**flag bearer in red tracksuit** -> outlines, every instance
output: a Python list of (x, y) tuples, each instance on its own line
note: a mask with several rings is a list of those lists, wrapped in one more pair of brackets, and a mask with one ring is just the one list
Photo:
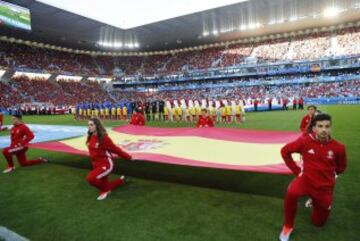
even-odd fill
[(17, 114), (12, 116), (13, 126), (11, 129), (10, 134), (11, 142), (10, 146), (3, 149), (2, 152), (6, 160), (7, 160), (8, 166), (2, 173), (7, 173), (11, 172), (15, 170), (13, 159), (13, 155), (17, 155), (16, 156), (19, 162), (22, 167), (34, 165), (46, 162), (48, 162), (48, 160), (44, 158), (41, 158), (33, 160), (27, 160), (26, 156), (26, 152), (28, 149), (28, 145), (30, 141), (34, 138), (34, 134), (31, 131), (22, 121), (22, 116)]
[(105, 199), (112, 190), (121, 185), (125, 184), (125, 177), (123, 176), (113, 181), (109, 181), (108, 178), (112, 171), (114, 166), (111, 153), (117, 154), (120, 157), (130, 160), (133, 158), (130, 155), (114, 144), (113, 142), (107, 134), (105, 129), (101, 122), (98, 118), (93, 118), (88, 121), (89, 128), (88, 133), (87, 144), (92, 162), (93, 170), (89, 173), (87, 177), (87, 181), (92, 185), (96, 187), (100, 190), (100, 196), (96, 199), (101, 200)]
[(202, 109), (202, 113), (197, 123), (197, 128), (210, 127), (214, 127), (213, 120), (208, 114), (208, 113), (207, 109)]
[(130, 124), (138, 126), (144, 126), (145, 124), (145, 119), (142, 113), (137, 109), (136, 109), (134, 114), (132, 116), (130, 122)]
[[(285, 145), (281, 150), (281, 154), (286, 164), (297, 177), (290, 183), (286, 193), (284, 206), (285, 208), (285, 220), (283, 228), (279, 238), (283, 241), (289, 240), (290, 235), (293, 230), (295, 218), (297, 210), (297, 203), (299, 198), (303, 196), (310, 196), (312, 199), (313, 210), (311, 215), (312, 223), (317, 226), (323, 226), (326, 222), (330, 213), (333, 198), (333, 194), (335, 183), (335, 178), (346, 169), (347, 162), (346, 153), (344, 145), (330, 137), (331, 125), (331, 116), (322, 113), (315, 116), (312, 121), (313, 133), (302, 136), (295, 141)], [(303, 159), (303, 167), (298, 166), (290, 155), (294, 153), (300, 153)]]
[(317, 107), (313, 105), (309, 105), (311, 106), (308, 106), (307, 111), (308, 109), (308, 114), (302, 118), (301, 124), (300, 125), (300, 129), (302, 133), (307, 133), (308, 126), (309, 126), (313, 115), (314, 115), (317, 109)]

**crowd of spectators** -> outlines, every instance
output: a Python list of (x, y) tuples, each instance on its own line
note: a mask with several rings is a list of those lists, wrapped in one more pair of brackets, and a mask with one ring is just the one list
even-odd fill
[(47, 102), (50, 100), (55, 103), (64, 104), (60, 102), (65, 99), (64, 92), (55, 84), (48, 81), (44, 78), (30, 78), (24, 75), (21, 76), (13, 77), (10, 83), (11, 87), (16, 90), (22, 95), (26, 102)]
[(252, 44), (247, 45), (241, 44), (235, 44), (229, 46), (224, 50), (222, 52), (221, 58), (218, 64), (218, 67), (237, 66), (245, 63), (245, 59), (246, 57), (251, 55), (253, 48)]
[(341, 31), (337, 36), (337, 46), (335, 51), (335, 54), (340, 55), (351, 55), (360, 54), (360, 44), (356, 44), (360, 42), (360, 33), (359, 29), (356, 28), (345, 31)]
[[(227, 46), (202, 49), (171, 54), (144, 56), (98, 56), (70, 53), (6, 42), (0, 42), (0, 66), (7, 68), (20, 68), (50, 73), (90, 76), (106, 75), (111, 76), (141, 76), (142, 81), (146, 82), (146, 76), (171, 76), (171, 74), (179, 73), (183, 76), (188, 76), (189, 70), (204, 69), (240, 65), (247, 63), (247, 59), (252, 58), (259, 62), (273, 62), (287, 60), (311, 60), (333, 55), (349, 55), (360, 54), (360, 28), (352, 28), (336, 32), (306, 35), (301, 37), (292, 37), (264, 42), (245, 43), (231, 44)], [(91, 103), (114, 102), (124, 99), (136, 99), (146, 100), (150, 98), (170, 99), (235, 98), (264, 100), (268, 98), (293, 98), (297, 96), (305, 98), (359, 96), (360, 90), (360, 81), (345, 81), (326, 83), (319, 82), (316, 76), (308, 76), (308, 74), (301, 74), (306, 78), (313, 78), (314, 83), (300, 84), (260, 85), (243, 87), (233, 86), (214, 88), (208, 88), (209, 81), (194, 81), (185, 83), (175, 82), (162, 83), (161, 87), (181, 87), (182, 90), (162, 91), (151, 91), (144, 93), (135, 92), (136, 86), (133, 92), (125, 91), (106, 92), (98, 82), (85, 81), (71, 81), (64, 79), (50, 81), (40, 78), (29, 78), (25, 76), (14, 77), (7, 83), (0, 81), (0, 107), (7, 107), (32, 102), (49, 103), (59, 106), (69, 106), (84, 102)], [(244, 81), (254, 83), (258, 79), (244, 78), (238, 79), (215, 80), (214, 84)], [(283, 80), (296, 79), (296, 75), (285, 75)], [(280, 76), (262, 78), (261, 80), (271, 80)], [(340, 76), (340, 72), (333, 76)]]
[(112, 99), (108, 92), (105, 91), (97, 81), (89, 81), (83, 82), (67, 80), (59, 80), (56, 82), (51, 82), (43, 78), (30, 78), (26, 76), (18, 76), (12, 78), (10, 82), (7, 84), (0, 82), (0, 103), (1, 103), (0, 107), (5, 107), (5, 108), (26, 103), (51, 103), (51, 105), (62, 106), (70, 106), (82, 102), (99, 102), (112, 101)]
[(286, 57), (286, 55), (289, 50), (290, 41), (288, 40), (282, 40), (278, 41), (273, 41), (269, 43), (261, 44), (254, 48), (252, 55), (263, 60), (271, 62), (275, 62), (280, 60), (284, 60)]
[(170, 54), (143, 56), (99, 56), (80, 54), (76, 54), (52, 50), (44, 48), (39, 48), (6, 42), (1, 42), (0, 47), (0, 66), (7, 67), (25, 68), (52, 73), (67, 73), (76, 75), (99, 76), (97, 75), (119, 76), (169, 74), (185, 72), (191, 70), (231, 66), (245, 64), (248, 57), (254, 57), (259, 63), (273, 62), (285, 60), (312, 60), (334, 55), (347, 55), (360, 54), (360, 45), (355, 43), (360, 42), (360, 28), (353, 28), (334, 32), (330, 32), (306, 35), (298, 37), (291, 37), (263, 42), (245, 43), (231, 44), (227, 46), (208, 48)]
[(0, 81), (0, 107), (7, 107), (14, 106), (20, 103), (26, 102), (26, 98), (16, 89)]
[(74, 105), (78, 103), (85, 102), (102, 102), (111, 101), (110, 95), (102, 88), (98, 82), (94, 81), (79, 82), (77, 81), (62, 80), (60, 79), (57, 83), (63, 91), (65, 98), (64, 102), (68, 105)]
[(99, 75), (99, 69), (92, 57), (88, 55), (68, 53), (66, 52), (56, 51), (44, 48), (30, 47), (30, 46), (11, 43), (2, 41), (0, 44), (0, 66), (6, 67), (17, 68), (30, 69), (38, 71), (45, 71), (51, 73), (67, 73), (77, 75)]
[(159, 99), (163, 100), (186, 99), (198, 100), (205, 99), (236, 99), (253, 100), (257, 99), (263, 102), (268, 98), (272, 98), (281, 99), (285, 98), (289, 99), (298, 98), (320, 98), (343, 97), (356, 97), (360, 98), (360, 80), (352, 80), (354, 81), (349, 81), (325, 83), (290, 84), (276, 85), (263, 85), (253, 86), (212, 88), (188, 89), (168, 91), (150, 92), (142, 92), (114, 91), (110, 94), (117, 100), (135, 100), (145, 102), (148, 100)]
[(290, 60), (310, 60), (319, 59), (331, 55), (329, 50), (331, 46), (330, 36), (329, 32), (325, 34), (320, 34), (314, 35), (308, 39), (303, 37), (298, 39), (294, 39), (290, 44), (289, 51), (290, 52), (286, 54), (286, 58)]
[(74, 106), (79, 103), (116, 103), (120, 101), (140, 101), (144, 102), (156, 99), (164, 100), (183, 99), (232, 99), (257, 100), (265, 102), (267, 98), (272, 98), (281, 99), (285, 98), (289, 99), (298, 98), (305, 98), (360, 97), (360, 80), (332, 82), (297, 84), (264, 85), (212, 88), (187, 89), (166, 91), (150, 91), (146, 92), (130, 91), (120, 91), (118, 90), (107, 92), (96, 82), (80, 82), (65, 80), (60, 80), (54, 83), (51, 83), (43, 79), (29, 79), (23, 76), (15, 78), (8, 84), (0, 83), (1, 90), (0, 95), (0, 107), (6, 108), (26, 103), (47, 103), (57, 106)]

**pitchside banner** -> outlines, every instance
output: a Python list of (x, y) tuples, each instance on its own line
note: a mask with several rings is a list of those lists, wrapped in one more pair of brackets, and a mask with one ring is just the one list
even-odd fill
[[(286, 143), (297, 139), (300, 135), (299, 133), (289, 132), (248, 130), (217, 128), (157, 128), (133, 126), (128, 125), (111, 129), (108, 133), (116, 144), (132, 154), (134, 159), (148, 161), (171, 164), (213, 168), (284, 174), (291, 173), (283, 161), (280, 154), (281, 147)], [(64, 152), (76, 154), (88, 155), (86, 144), (86, 136), (61, 141), (42, 143), (36, 143), (31, 146), (47, 150)]]

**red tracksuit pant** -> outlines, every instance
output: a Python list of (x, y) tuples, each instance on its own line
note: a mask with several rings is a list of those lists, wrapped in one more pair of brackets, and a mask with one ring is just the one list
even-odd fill
[(2, 150), (2, 152), (8, 163), (8, 167), (13, 167), (14, 165), (13, 159), (13, 155), (17, 155), (16, 156), (21, 166), (25, 167), (26, 166), (36, 165), (44, 162), (40, 159), (31, 160), (27, 160), (26, 155), (27, 154), (25, 154), (28, 149), (28, 147), (22, 147), (24, 146), (20, 147), (7, 147)]
[(110, 175), (113, 168), (113, 164), (111, 160), (111, 163), (107, 164), (93, 164), (93, 170), (89, 173), (87, 177), (87, 182), (88, 180), (89, 184), (99, 189), (101, 193), (102, 192), (105, 192), (110, 191), (114, 189), (119, 186), (124, 184), (123, 180), (119, 178), (113, 181), (109, 181), (108, 176)]
[(292, 228), (294, 225), (294, 221), (296, 216), (298, 201), (299, 198), (303, 196), (308, 196), (312, 198), (313, 204), (313, 208), (311, 216), (312, 223), (317, 226), (323, 226), (327, 220), (330, 213), (333, 196), (332, 191), (320, 190), (316, 189), (308, 183), (305, 178), (300, 176), (296, 178), (292, 181), (288, 187), (285, 199), (284, 208), (285, 206), (285, 226)]

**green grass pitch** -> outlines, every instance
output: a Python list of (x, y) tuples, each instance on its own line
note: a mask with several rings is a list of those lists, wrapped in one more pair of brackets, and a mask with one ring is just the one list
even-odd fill
[[(190, 241), (277, 240), (282, 225), (283, 215), (283, 198), (288, 184), (294, 176), (277, 175), (175, 166), (143, 162), (116, 161), (117, 168), (113, 177), (123, 173), (130, 176), (130, 184), (114, 191), (109, 198), (101, 202), (96, 200), (97, 192), (94, 188), (88, 185), (85, 179), (90, 167), (90, 160), (85, 157), (32, 149), (28, 153), (29, 157), (46, 156), (51, 159), (52, 163), (26, 168), (18, 168), (14, 173), (7, 175), (0, 174), (0, 226), (4, 226), (33, 241), (107, 241)], [(332, 213), (325, 228), (315, 228), (310, 221), (310, 210), (303, 207), (304, 200), (300, 203), (296, 223), (296, 227), (291, 240), (328, 241), (358, 241), (360, 236), (360, 183), (359, 179), (360, 167), (360, 105), (340, 105), (336, 106), (320, 106), (321, 111), (333, 114), (333, 137), (346, 144), (349, 163), (347, 171), (337, 180)], [(230, 126), (238, 128), (280, 130), (297, 130), (301, 118), (307, 111), (248, 113), (246, 124)], [(86, 125), (86, 121), (74, 121), (71, 116), (24, 116), (24, 122), (31, 123), (73, 125)], [(189, 125), (154, 122), (149, 126), (175, 127)], [(123, 123), (105, 121), (106, 127), (115, 126)], [(0, 169), (5, 168), (5, 159), (0, 156)], [(5, 124), (10, 124), (10, 117), (5, 117)]]

